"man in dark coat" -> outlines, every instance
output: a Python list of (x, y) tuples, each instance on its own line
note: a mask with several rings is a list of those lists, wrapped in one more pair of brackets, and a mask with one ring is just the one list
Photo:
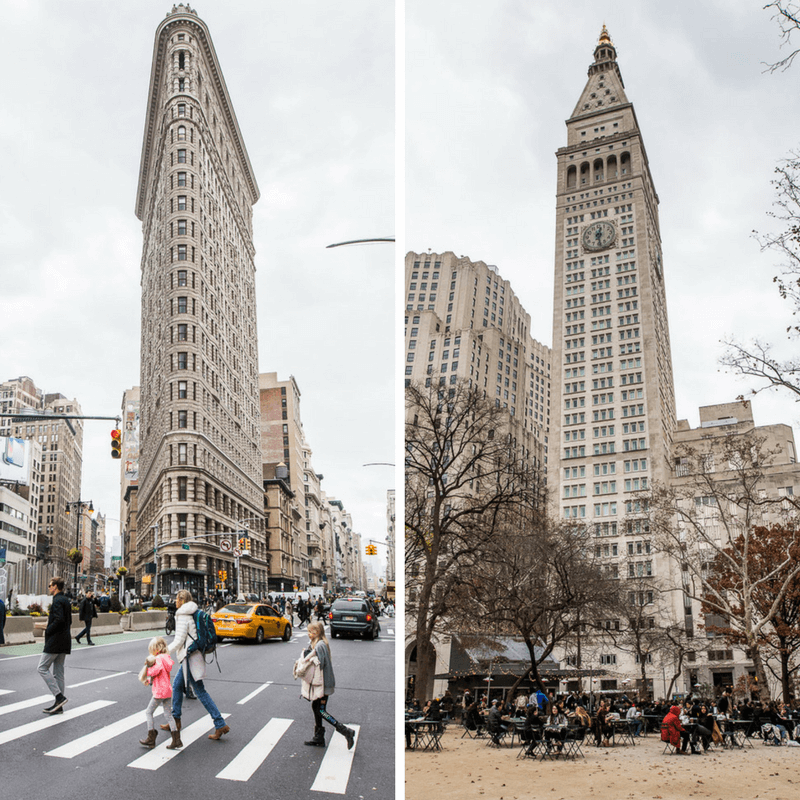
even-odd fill
[(6, 619), (6, 608), (4, 603), (2, 597), (0, 597), (0, 645), (5, 644), (4, 635), (4, 627)]
[(71, 608), (69, 602), (63, 593), (64, 579), (60, 577), (53, 577), (47, 589), (53, 598), (50, 608), (47, 625), (44, 634), (44, 649), (37, 670), (55, 697), (54, 704), (44, 710), (45, 714), (63, 713), (63, 707), (68, 700), (64, 694), (65, 688), (64, 665), (67, 656), (71, 651)]
[(80, 643), (81, 637), (86, 635), (88, 645), (94, 645), (91, 639), (91, 627), (93, 619), (97, 616), (97, 612), (93, 597), (93, 591), (88, 591), (79, 608), (79, 618), (85, 625), (84, 629), (75, 637), (76, 642)]

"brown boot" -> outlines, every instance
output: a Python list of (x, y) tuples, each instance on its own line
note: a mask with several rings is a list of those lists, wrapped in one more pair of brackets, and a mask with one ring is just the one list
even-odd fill
[[(180, 732), (181, 728), (181, 717), (175, 717), (174, 719), (176, 726), (177, 731)], [(160, 725), (160, 729), (166, 731), (170, 731), (170, 727), (168, 723)]]
[(230, 729), (228, 725), (225, 725), (224, 727), (216, 729), (214, 733), (209, 735), (208, 738), (214, 740), (219, 740), (225, 734), (229, 733)]
[(166, 749), (174, 750), (184, 746), (180, 738), (180, 732), (177, 730), (174, 731), (171, 731), (172, 739), (171, 743), (167, 745)]
[(157, 731), (154, 729), (149, 729), (147, 736), (144, 740), (140, 740), (140, 744), (149, 749), (154, 749), (157, 737)]

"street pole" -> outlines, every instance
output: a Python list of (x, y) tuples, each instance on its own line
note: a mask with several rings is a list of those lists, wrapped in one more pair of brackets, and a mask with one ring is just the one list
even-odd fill
[(159, 594), (158, 577), (159, 579), (159, 566), (158, 543), (158, 536), (159, 526), (157, 522), (153, 527), (155, 532), (154, 535), (154, 547), (155, 569), (155, 589), (153, 597), (157, 594)]

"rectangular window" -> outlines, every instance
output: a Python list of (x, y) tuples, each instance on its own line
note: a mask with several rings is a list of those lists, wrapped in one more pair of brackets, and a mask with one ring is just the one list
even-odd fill
[(177, 154), (177, 163), (187, 163), (187, 149), (178, 149)]
[(178, 260), (183, 260), (183, 261), (187, 260), (187, 245), (182, 244), (177, 246), (177, 256)]
[(177, 357), (178, 369), (183, 370), (187, 369), (188, 359), (188, 352), (178, 352)]
[(183, 465), (187, 464), (187, 444), (182, 443), (178, 445), (178, 463)]
[(178, 410), (178, 428), (188, 428), (187, 410)]
[(187, 219), (179, 219), (177, 222), (177, 231), (178, 235), (187, 235)]
[(187, 484), (188, 482), (186, 477), (178, 477), (178, 500), (183, 501), (187, 500)]
[(177, 305), (178, 313), (187, 313), (187, 296), (179, 296), (177, 299)]
[(187, 186), (187, 172), (177, 172), (177, 184), (179, 187), (183, 187)]
[(188, 395), (187, 388), (187, 381), (178, 381), (178, 399), (186, 399)]
[(187, 270), (177, 270), (177, 286), (188, 286), (187, 279)]
[[(177, 196), (177, 206), (178, 210), (186, 210), (187, 206), (187, 196)], [(184, 177), (185, 182), (185, 173), (183, 173)], [(181, 185), (185, 185), (185, 183)]]
[(188, 326), (185, 324), (179, 324), (177, 327), (177, 341), (187, 341)]

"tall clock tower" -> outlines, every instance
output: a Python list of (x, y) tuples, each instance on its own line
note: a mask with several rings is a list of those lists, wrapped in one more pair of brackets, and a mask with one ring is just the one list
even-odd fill
[[(560, 518), (580, 521), (592, 527), (602, 553), (609, 556), (609, 568), (623, 577), (653, 574), (647, 531), (635, 494), (655, 481), (666, 482), (669, 472), (669, 449), (675, 425), (675, 406), (658, 211), (658, 200), (636, 114), (626, 95), (614, 45), (604, 25), (588, 73), (588, 81), (567, 124), (567, 144), (556, 152), (558, 161), (554, 301), (552, 431), (549, 481), (552, 506)], [(630, 562), (630, 537), (637, 537)]]

